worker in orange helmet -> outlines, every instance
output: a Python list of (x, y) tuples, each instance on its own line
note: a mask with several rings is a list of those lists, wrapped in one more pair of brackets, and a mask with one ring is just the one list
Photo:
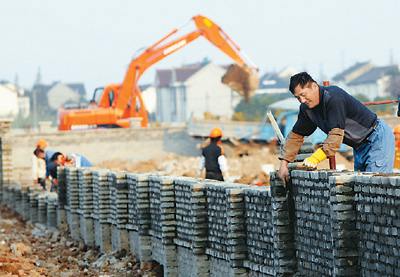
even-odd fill
[(395, 144), (395, 155), (394, 168), (396, 171), (400, 170), (400, 125), (399, 125), (394, 128)]
[(204, 168), (206, 172), (205, 177), (207, 179), (211, 179), (215, 180), (224, 181), (224, 177), (227, 178), (227, 169), (228, 171), (227, 161), (224, 155), (224, 151), (222, 145), (221, 139), (223, 135), (221, 128), (215, 128), (211, 130), (209, 137), (210, 142), (207, 146), (202, 149), (202, 155), (200, 163), (200, 172), (202, 173)]
[(49, 167), (51, 163), (50, 160), (56, 151), (50, 150), (46, 147), (48, 147), (48, 143), (45, 139), (41, 138), (37, 141), (36, 145), (36, 149), (40, 149), (44, 151), (45, 153), (46, 171), (46, 177), (49, 177)]

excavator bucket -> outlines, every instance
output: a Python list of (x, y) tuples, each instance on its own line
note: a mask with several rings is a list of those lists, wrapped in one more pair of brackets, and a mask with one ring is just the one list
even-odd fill
[(259, 83), (259, 78), (258, 74), (256, 70), (247, 66), (240, 66), (236, 64), (233, 64), (229, 66), (227, 71), (222, 78), (222, 82), (237, 92), (244, 97), (246, 102), (248, 101), (258, 87)]

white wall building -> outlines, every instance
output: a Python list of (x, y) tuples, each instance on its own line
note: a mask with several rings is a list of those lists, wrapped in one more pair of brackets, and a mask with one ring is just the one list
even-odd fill
[(17, 116), (18, 112), (18, 95), (17, 91), (9, 87), (8, 85), (4, 84), (0, 84), (0, 117), (3, 118), (13, 118)]
[(198, 119), (204, 119), (205, 112), (223, 118), (230, 119), (234, 112), (234, 108), (240, 101), (240, 96), (220, 81), (226, 71), (223, 67), (210, 63), (204, 63), (185, 66), (178, 68), (163, 70), (157, 70), (156, 77), (157, 104), (156, 115), (157, 121), (162, 122), (185, 122), (191, 117)]

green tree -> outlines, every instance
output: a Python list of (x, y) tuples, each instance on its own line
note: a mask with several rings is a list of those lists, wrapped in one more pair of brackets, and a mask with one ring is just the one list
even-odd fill
[(235, 108), (235, 113), (232, 119), (233, 120), (257, 121), (259, 121), (263, 119), (268, 106), (277, 101), (285, 99), (293, 96), (289, 93), (285, 93), (283, 94), (261, 94), (253, 96), (248, 102), (241, 100), (239, 104)]

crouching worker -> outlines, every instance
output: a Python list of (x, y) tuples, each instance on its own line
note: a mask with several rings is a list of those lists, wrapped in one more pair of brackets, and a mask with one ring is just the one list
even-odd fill
[(205, 168), (206, 173), (205, 176), (206, 179), (211, 179), (215, 180), (224, 181), (224, 177), (227, 178), (227, 169), (228, 171), (227, 161), (224, 155), (224, 151), (221, 144), (222, 132), (220, 128), (214, 128), (211, 132), (209, 138), (210, 142), (207, 146), (202, 149), (202, 154), (200, 162), (200, 176)]

